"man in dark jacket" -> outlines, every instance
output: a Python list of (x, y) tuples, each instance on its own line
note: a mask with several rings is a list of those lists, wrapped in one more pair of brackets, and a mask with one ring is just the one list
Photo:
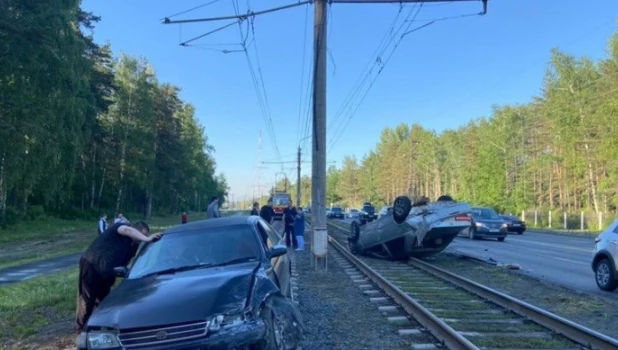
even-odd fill
[(161, 236), (161, 232), (148, 236), (149, 227), (144, 221), (139, 221), (130, 226), (123, 222), (119, 222), (111, 226), (94, 240), (82, 256), (79, 263), (79, 275), (76, 320), (76, 331), (81, 332), (95, 308), (109, 293), (115, 282), (114, 268), (127, 265), (137, 252), (140, 242), (148, 242), (157, 241)]
[(288, 206), (284, 209), (283, 214), (283, 219), (284, 229), (286, 244), (290, 248), (292, 243), (295, 250), (298, 245), (296, 236), (294, 233), (294, 224), (295, 220), (298, 215), (296, 208), (292, 206), (292, 201), (288, 201)]
[(273, 222), (275, 213), (274, 212), (272, 199), (269, 199), (266, 205), (264, 205), (261, 209), (260, 213), (260, 217), (266, 221), (270, 224), (274, 223)]
[(258, 202), (254, 202), (253, 205), (253, 207), (250, 215), (257, 215), (255, 216), (259, 215), (259, 210), (258, 212), (259, 204)]

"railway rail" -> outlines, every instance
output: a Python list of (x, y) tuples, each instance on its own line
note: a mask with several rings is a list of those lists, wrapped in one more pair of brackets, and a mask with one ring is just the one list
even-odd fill
[[(503, 349), (536, 349), (569, 350), (574, 349), (609, 350), (618, 350), (618, 341), (614, 339), (539, 308), (472, 281), (456, 275), (418, 259), (412, 259), (407, 262), (381, 260), (367, 257), (353, 255), (347, 248), (348, 227), (329, 221), (329, 242), (343, 258), (379, 290), (365, 284), (366, 294), (374, 296), (373, 300), (385, 301), (390, 298), (399, 308), (384, 307), (380, 310), (403, 311), (412, 323), (420, 324), (423, 329), (435, 337), (438, 347), (456, 350)], [(345, 270), (351, 274), (358, 274), (350, 269)], [(375, 296), (385, 294), (387, 298)]]

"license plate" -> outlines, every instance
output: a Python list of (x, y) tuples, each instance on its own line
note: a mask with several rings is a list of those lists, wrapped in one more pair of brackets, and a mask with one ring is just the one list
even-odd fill
[(521, 225), (519, 224), (514, 224), (511, 226), (515, 227), (519, 227)]
[(501, 231), (497, 229), (490, 229), (489, 231), (492, 233), (498, 233)]

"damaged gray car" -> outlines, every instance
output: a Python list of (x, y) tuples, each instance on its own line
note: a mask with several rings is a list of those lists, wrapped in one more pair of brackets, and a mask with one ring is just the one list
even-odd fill
[(137, 255), (131, 267), (116, 267), (116, 275), (125, 278), (95, 310), (78, 341), (78, 349), (145, 349), (164, 350), (243, 349), (297, 349), (302, 335), (302, 321), (296, 305), (289, 298), (291, 290), (290, 282), (291, 270), (287, 249), (278, 233), (267, 223), (257, 216), (238, 216), (199, 221), (174, 227), (165, 232), (159, 241), (145, 245)]

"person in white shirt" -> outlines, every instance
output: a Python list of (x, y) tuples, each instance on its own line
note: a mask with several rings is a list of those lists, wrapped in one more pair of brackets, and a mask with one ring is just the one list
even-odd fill
[(114, 220), (114, 224), (119, 223), (129, 224), (129, 221), (124, 217), (122, 213), (118, 213), (117, 217)]
[(213, 196), (210, 203), (207, 208), (207, 218), (219, 218), (220, 216), (219, 205), (218, 207), (219, 200), (217, 196)]
[(98, 224), (98, 233), (101, 234), (107, 229), (107, 216), (108, 215), (104, 214), (100, 217)]

